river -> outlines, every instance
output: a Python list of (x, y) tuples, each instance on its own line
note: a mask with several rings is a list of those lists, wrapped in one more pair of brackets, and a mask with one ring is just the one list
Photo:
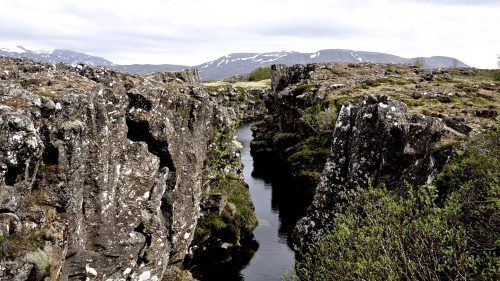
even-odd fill
[(289, 238), (298, 219), (302, 216), (307, 204), (303, 194), (293, 181), (287, 179), (270, 159), (265, 159), (256, 166), (250, 150), (250, 143), (253, 139), (251, 128), (254, 123), (247, 123), (240, 126), (236, 131), (237, 139), (244, 146), (240, 157), (244, 166), (243, 172), (244, 180), (248, 185), (252, 201), (255, 207), (255, 212), (259, 220), (259, 224), (253, 232), (253, 237), (247, 237), (246, 241), (242, 241), (241, 247), (236, 247), (226, 250), (222, 248), (211, 248), (206, 251), (201, 251), (197, 261), (187, 265), (192, 271), (196, 277), (203, 281), (279, 281), (283, 272), (294, 267), (294, 253), (290, 247)]
[[(254, 166), (254, 162), (250, 152), (250, 143), (252, 139), (251, 123), (242, 125), (236, 132), (237, 138), (243, 145), (242, 155), (241, 156), (244, 167), (244, 180), (249, 185), (249, 189), (259, 223), (258, 227), (253, 232), (254, 238), (259, 244), (258, 250), (249, 263), (240, 273), (245, 281), (267, 281), (280, 280), (280, 276), (282, 272), (291, 268), (294, 266), (294, 254), (287, 244), (288, 235), (290, 232), (290, 227), (283, 227), (280, 215), (279, 202), (278, 198), (273, 198), (276, 194), (271, 182), (267, 182), (263, 179), (252, 176)], [(295, 217), (291, 219), (296, 221)]]

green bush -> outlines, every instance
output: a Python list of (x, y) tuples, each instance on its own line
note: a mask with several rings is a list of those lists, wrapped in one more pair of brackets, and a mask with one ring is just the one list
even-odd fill
[(497, 131), (492, 133), (480, 136), (462, 145), (457, 145), (456, 154), (440, 176), (436, 183), (423, 186), (417, 189), (410, 187), (405, 196), (399, 196), (400, 192), (393, 192), (384, 187), (375, 187), (361, 191), (347, 203), (338, 207), (330, 228), (313, 244), (304, 251), (301, 260), (297, 262), (296, 269), (302, 280), (479, 280), (500, 280), (500, 137)]
[(326, 132), (333, 132), (334, 127), (337, 115), (337, 109), (335, 104), (323, 104), (319, 103), (303, 110), (298, 109), (301, 114), (301, 118), (304, 123), (310, 127), (313, 131), (317, 133)]
[(492, 73), (492, 77), (494, 81), (499, 82), (500, 82), (500, 70), (493, 70)]
[(259, 81), (269, 79), (271, 79), (271, 68), (269, 67), (259, 67), (250, 73), (249, 80), (250, 81)]

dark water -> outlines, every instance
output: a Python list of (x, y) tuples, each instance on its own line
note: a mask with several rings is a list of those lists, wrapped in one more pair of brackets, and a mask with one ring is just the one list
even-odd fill
[(300, 207), (294, 202), (298, 199), (285, 187), (275, 186), (280, 180), (279, 178), (274, 180), (269, 181), (253, 176), (254, 162), (250, 152), (250, 143), (252, 139), (251, 124), (245, 124), (237, 130), (237, 140), (243, 144), (242, 159), (244, 166), (244, 177), (245, 181), (249, 186), (252, 200), (255, 206), (255, 211), (259, 220), (259, 226), (253, 231), (254, 239), (258, 242), (259, 247), (249, 264), (241, 271), (244, 281), (265, 281), (280, 280), (280, 275), (286, 270), (291, 269), (294, 265), (294, 254), (288, 245), (288, 237), (300, 214)]
[(252, 137), (251, 124), (243, 124), (236, 132), (238, 141), (243, 144), (242, 159), (244, 166), (244, 180), (248, 184), (252, 200), (255, 206), (255, 211), (259, 219), (259, 224), (253, 233), (253, 237), (248, 237), (241, 243), (241, 247), (230, 247), (226, 249), (222, 247), (211, 247), (197, 252), (192, 260), (188, 260), (185, 264), (197, 279), (204, 281), (272, 281), (279, 280), (282, 273), (286, 270), (290, 270), (294, 265), (294, 254), (290, 247), (289, 237), (297, 221), (302, 215), (308, 202), (300, 191), (300, 187), (282, 175), (280, 167), (272, 163), (272, 159), (259, 159), (256, 163), (250, 152), (250, 144)]

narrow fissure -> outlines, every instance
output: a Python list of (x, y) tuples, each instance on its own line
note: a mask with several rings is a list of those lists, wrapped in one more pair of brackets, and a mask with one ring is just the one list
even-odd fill
[(148, 146), (148, 151), (160, 159), (160, 168), (167, 167), (169, 171), (175, 173), (175, 170), (172, 158), (168, 150), (168, 143), (165, 141), (161, 141), (154, 138), (150, 131), (149, 123), (137, 121), (127, 118), (126, 122), (128, 127), (127, 138), (132, 141), (140, 141), (145, 142)]

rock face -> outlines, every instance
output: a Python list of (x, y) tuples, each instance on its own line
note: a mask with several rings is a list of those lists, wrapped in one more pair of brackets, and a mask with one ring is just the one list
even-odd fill
[(263, 118), (267, 112), (264, 102), (269, 93), (269, 88), (253, 88), (235, 87), (229, 84), (217, 86), (210, 86), (210, 84), (205, 84), (205, 87), (211, 97), (226, 111), (227, 115), (244, 122)]
[[(433, 148), (445, 143), (462, 139), (482, 131), (494, 129), (498, 126), (497, 114), (499, 85), (493, 80), (491, 71), (475, 69), (454, 69), (432, 70), (406, 65), (362, 63), (322, 63), (293, 66), (273, 65), (271, 93), (264, 99), (269, 112), (262, 123), (255, 126), (252, 147), (256, 170), (273, 175), (279, 170), (284, 170), (284, 178), (293, 178), (300, 190), (302, 198), (309, 198), (309, 192), (314, 199), (305, 216), (295, 229), (294, 239), (302, 244), (319, 236), (323, 227), (327, 225), (334, 212), (338, 210), (335, 204), (347, 201), (357, 188), (367, 188), (371, 184), (384, 184), (389, 188), (403, 193), (406, 183), (416, 185), (430, 181), (442, 167), (447, 155), (432, 155)], [(478, 78), (485, 80), (478, 84)]]
[(407, 106), (400, 102), (384, 96), (364, 96), (356, 103), (343, 106), (340, 111), (336, 122), (331, 149), (331, 154), (326, 164), (312, 203), (308, 209), (306, 215), (298, 223), (294, 232), (295, 239), (302, 244), (318, 237), (338, 209), (337, 203), (344, 202), (360, 188), (367, 188), (371, 185), (382, 184), (401, 193), (400, 187), (404, 188), (406, 184), (419, 185), (431, 182), (444, 165), (432, 157), (432, 150), (435, 145), (447, 131), (444, 123), (436, 118), (417, 115), (407, 113)]
[(206, 153), (218, 116), (215, 104), (201, 85), (196, 72), (190, 71), (170, 75), (156, 74), (146, 78), (80, 65), (75, 67), (36, 63), (23, 59), (0, 58), (0, 239), (0, 280), (74, 280), (160, 280), (175, 269), (175, 265), (182, 261), (190, 244), (199, 214), (199, 205), (202, 194), (202, 175)]

